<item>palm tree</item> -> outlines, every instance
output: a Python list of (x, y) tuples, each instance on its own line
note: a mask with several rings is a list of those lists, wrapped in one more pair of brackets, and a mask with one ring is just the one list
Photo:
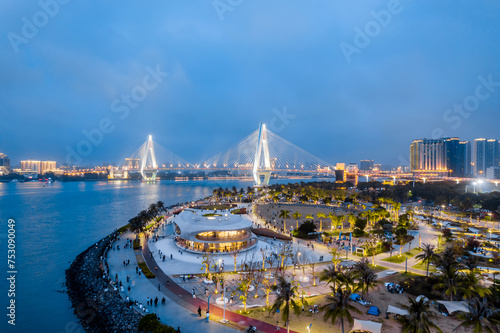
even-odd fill
[(442, 272), (443, 273), (439, 276), (440, 282), (435, 284), (432, 288), (440, 290), (439, 289), (443, 290), (445, 295), (448, 296), (450, 301), (453, 301), (453, 296), (463, 290), (463, 284), (461, 276), (458, 271), (457, 266), (450, 266)]
[(279, 216), (281, 218), (283, 218), (284, 228), (285, 233), (286, 231), (286, 219), (289, 218), (290, 218), (289, 211), (285, 210), (281, 210)]
[(317, 216), (320, 220), (320, 226), (319, 231), (322, 232), (322, 219), (326, 217), (326, 214), (322, 212), (318, 212), (317, 215)]
[(353, 323), (353, 318), (351, 314), (351, 310), (357, 313), (362, 313), (358, 309), (349, 303), (349, 298), (351, 294), (351, 290), (349, 289), (341, 290), (343, 289), (338, 288), (335, 294), (335, 289), (331, 287), (334, 296), (327, 295), (326, 298), (327, 304), (321, 307), (321, 311), (325, 311), (324, 318), (325, 323), (330, 318), (333, 326), (337, 320), (340, 320), (341, 325), (342, 329), (342, 333), (344, 333), (344, 318), (351, 324)]
[(497, 311), (492, 305), (488, 303), (487, 299), (483, 297), (484, 298), (474, 298), (470, 299), (467, 306), (469, 310), (469, 313), (462, 313), (457, 316), (462, 322), (458, 325), (456, 329), (460, 327), (467, 328), (472, 327), (474, 333), (487, 332), (493, 333), (494, 332), (499, 332), (500, 321), (493, 318), (493, 317)]
[(430, 262), (432, 262), (436, 257), (434, 250), (435, 247), (432, 245), (423, 243), (422, 253), (416, 256), (417, 261), (421, 261), (424, 264), (426, 264), (426, 275), (428, 278), (429, 272), (429, 268)]
[(476, 297), (483, 297), (491, 294), (491, 290), (481, 285), (480, 281), (483, 277), (476, 271), (470, 271), (462, 275), (463, 297), (469, 299)]
[(300, 315), (301, 310), (298, 303), (297, 304), (296, 298), (298, 295), (298, 288), (290, 282), (286, 281), (284, 277), (280, 276), (277, 284), (272, 287), (273, 290), (276, 291), (276, 298), (274, 303), (270, 309), (270, 313), (274, 314), (280, 310), (282, 314), (282, 318), (286, 323), (287, 329), (287, 333), (289, 333), (289, 326), (290, 310), (292, 310), (296, 315)]
[(335, 225), (335, 226), (337, 225), (338, 217), (332, 213), (330, 212), (327, 217), (331, 220), (331, 230), (333, 230), (333, 226)]
[(422, 297), (418, 302), (409, 297), (410, 306), (404, 305), (401, 306), (408, 311), (409, 315), (402, 316), (398, 319), (402, 324), (402, 333), (430, 333), (432, 328), (436, 329), (437, 331), (442, 332), (442, 330), (431, 320), (435, 318), (435, 315), (430, 309), (429, 301)]
[(343, 231), (344, 221), (345, 215), (341, 214), (338, 217), (338, 222), (341, 226), (341, 230)]
[(376, 279), (376, 275), (373, 271), (369, 266), (367, 258), (363, 258), (355, 263), (353, 267), (354, 274), (358, 281), (356, 289), (361, 291), (363, 298), (366, 291), (367, 294), (370, 289), (374, 289), (377, 283)]
[(348, 289), (352, 291), (356, 285), (354, 273), (351, 271), (342, 271), (338, 276), (338, 280), (339, 288), (344, 289)]
[(299, 226), (298, 222), (300, 218), (303, 215), (301, 214), (297, 211), (292, 215), (296, 220), (297, 218), (297, 230)]
[(348, 221), (350, 225), (351, 230), (355, 229), (354, 228), (354, 227), (356, 220), (356, 216), (353, 214), (349, 214), (348, 217)]
[(333, 287), (333, 290), (336, 290), (336, 286), (337, 284), (340, 271), (336, 269), (336, 265), (329, 265), (328, 267), (321, 272), (319, 277), (321, 282), (322, 281), (326, 281), (327, 285), (332, 283)]

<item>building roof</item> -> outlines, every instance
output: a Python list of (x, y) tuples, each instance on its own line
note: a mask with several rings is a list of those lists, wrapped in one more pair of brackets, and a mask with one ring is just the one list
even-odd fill
[[(174, 223), (180, 228), (180, 237), (187, 239), (194, 239), (197, 233), (208, 231), (232, 231), (248, 229), (252, 227), (252, 222), (248, 219), (242, 216), (243, 215), (232, 214), (228, 211), (217, 211), (197, 210), (193, 210), (184, 210), (174, 218)], [(210, 216), (202, 216), (204, 215), (212, 215)]]

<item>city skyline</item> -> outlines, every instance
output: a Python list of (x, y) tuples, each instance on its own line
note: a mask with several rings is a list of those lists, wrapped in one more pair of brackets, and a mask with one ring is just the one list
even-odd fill
[[(481, 137), (497, 138), (500, 102), (499, 37), (498, 4), (493, 2), (447, 4), (428, 1), (381, 1), (361, 3), (314, 1), (306, 4), (279, 1), (272, 4), (261, 2), (243, 3), (223, 12), (210, 2), (195, 6), (188, 4), (102, 4), (97, 14), (92, 6), (73, 3), (59, 4), (55, 14), (38, 3), (8, 3), (1, 5), (11, 13), (2, 23), (4, 54), (0, 62), (3, 119), (0, 134), (0, 150), (14, 161), (25, 159), (49, 159), (64, 162), (68, 146), (74, 149), (87, 133), (104, 126), (109, 131), (81, 164), (97, 164), (125, 159), (150, 133), (165, 147), (189, 161), (202, 160), (227, 149), (263, 122), (274, 125), (274, 131), (291, 142), (323, 160), (352, 162), (367, 158), (391, 165), (408, 164), (408, 146), (414, 138), (460, 137), (469, 140)], [(48, 22), (34, 22), (33, 18), (46, 17)]]

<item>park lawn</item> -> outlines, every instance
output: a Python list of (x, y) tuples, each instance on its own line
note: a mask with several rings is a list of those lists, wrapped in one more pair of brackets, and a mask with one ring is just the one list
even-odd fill
[[(424, 265), (422, 262), (420, 262), (410, 268), (416, 269), (423, 270), (421, 271), (426, 271), (427, 267), (425, 263)], [(435, 266), (431, 265), (429, 265), (429, 272), (433, 272), (433, 273), (437, 272), (437, 270)]]
[(413, 256), (417, 255), (423, 251), (419, 248), (413, 248), (415, 249), (411, 249), (411, 250), (404, 253), (406, 255), (409, 257), (413, 257)]
[(389, 257), (381, 260), (397, 264), (405, 262), (406, 258), (411, 258), (420, 253), (422, 251), (418, 248), (415, 248), (411, 250), (403, 253), (400, 257), (397, 253), (397, 252), (391, 257)]
[(372, 264), (368, 264), (369, 268), (371, 268), (374, 273), (378, 273), (382, 271), (388, 270), (389, 268), (383, 266), (377, 265), (373, 266)]
[(381, 260), (385, 261), (398, 264), (401, 263), (406, 262), (404, 261), (408, 258), (411, 258), (422, 251), (419, 250), (415, 251), (415, 249), (412, 249), (412, 250), (408, 252), (404, 252), (400, 257), (400, 255), (396, 253), (391, 257), (389, 257)]
[(388, 262), (399, 264), (405, 262), (407, 256), (404, 254), (400, 256), (396, 254), (391, 257), (389, 257), (381, 260)]

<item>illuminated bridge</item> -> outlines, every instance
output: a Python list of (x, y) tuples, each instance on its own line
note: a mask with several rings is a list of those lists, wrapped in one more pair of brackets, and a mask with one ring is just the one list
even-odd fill
[[(264, 124), (260, 124), (259, 128), (228, 150), (199, 163), (191, 163), (166, 149), (154, 143), (151, 136), (131, 157), (126, 159), (122, 167), (126, 171), (139, 171), (144, 181), (155, 181), (158, 170), (245, 170), (251, 172), (255, 182), (255, 186), (267, 186), (272, 173), (288, 172), (299, 173), (321, 173), (330, 174), (334, 172), (334, 166), (318, 158), (268, 130)], [(157, 156), (162, 156), (159, 165), (157, 161)], [(162, 150), (160, 154), (158, 148)]]

